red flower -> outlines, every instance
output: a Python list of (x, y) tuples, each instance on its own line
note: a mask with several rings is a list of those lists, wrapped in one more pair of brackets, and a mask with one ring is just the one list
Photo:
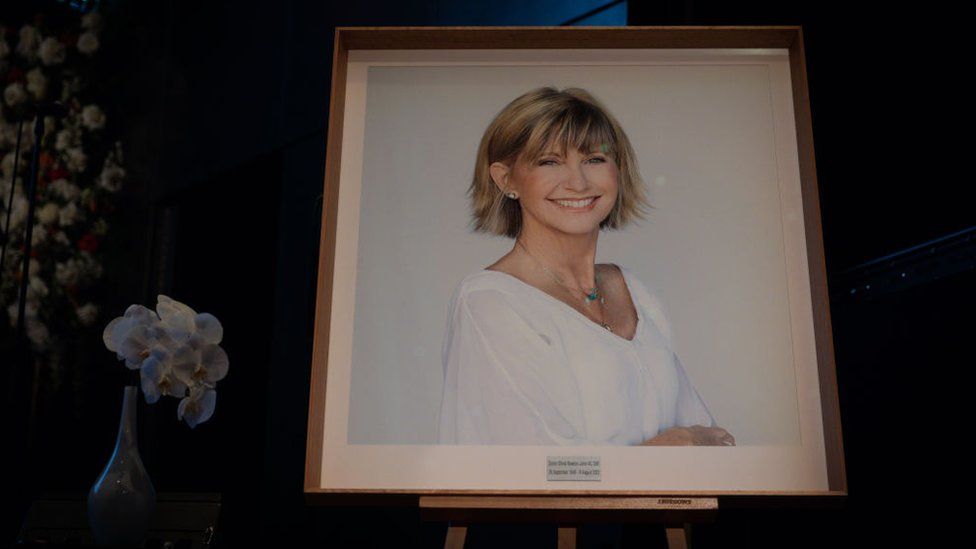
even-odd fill
[(11, 83), (23, 80), (23, 73), (21, 69), (15, 66), (9, 69), (7, 73), (6, 80), (9, 83)]
[(98, 241), (94, 234), (88, 233), (81, 237), (78, 242), (78, 248), (83, 251), (87, 251), (92, 253), (96, 251), (98, 247)]
[(61, 167), (55, 167), (48, 172), (49, 178), (51, 181), (55, 181), (59, 179), (67, 179), (70, 174), (67, 170)]

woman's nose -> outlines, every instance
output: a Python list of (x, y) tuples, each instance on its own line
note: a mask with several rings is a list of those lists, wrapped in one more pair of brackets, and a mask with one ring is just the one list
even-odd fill
[(581, 166), (577, 165), (571, 165), (569, 174), (565, 183), (566, 187), (575, 191), (582, 191), (588, 188), (588, 182)]

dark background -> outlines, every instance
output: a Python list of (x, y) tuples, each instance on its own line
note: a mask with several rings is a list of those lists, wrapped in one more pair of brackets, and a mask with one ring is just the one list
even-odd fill
[[(158, 492), (217, 491), (223, 495), (222, 537), (230, 547), (252, 542), (328, 546), (411, 545), (433, 547), (442, 544), (446, 524), (420, 521), (416, 509), (306, 506), (302, 494), (312, 326), (333, 37), (335, 26), (628, 24), (633, 25), (803, 25), (850, 495), (844, 509), (778, 509), (723, 510), (714, 523), (695, 527), (698, 548), (746, 544), (759, 547), (925, 543), (946, 532), (939, 493), (961, 485), (968, 420), (950, 388), (963, 386), (961, 374), (976, 364), (972, 350), (976, 293), (972, 233), (956, 234), (976, 225), (973, 202), (966, 200), (971, 174), (950, 164), (963, 140), (954, 136), (962, 124), (963, 89), (951, 52), (964, 50), (965, 32), (951, 31), (950, 15), (936, 3), (902, 12), (896, 8), (819, 2), (624, 1), (587, 16), (606, 2), (401, 0), (352, 3), (223, 1), (101, 1), (107, 27), (100, 56), (119, 81), (107, 105), (122, 134), (130, 180), (122, 195), (120, 266), (106, 273), (113, 291), (102, 310), (122, 312), (131, 303), (153, 304), (161, 292), (216, 315), (224, 324), (231, 371), (221, 383), (215, 417), (192, 432), (176, 420), (175, 401), (139, 407), (141, 451)], [(36, 443), (29, 456), (30, 474), (11, 473), (32, 492), (86, 492), (108, 456), (115, 434), (121, 397), (119, 365), (109, 353), (71, 357), (76, 381), (70, 388), (48, 389), (33, 422)], [(468, 547), (555, 545), (553, 525), (473, 527)], [(663, 544), (660, 527), (588, 528), (589, 547)], [(34, 2), (0, 5), (0, 15), (7, 24), (66, 9), (62, 2)], [(1, 543), (12, 541), (25, 509), (11, 496)], [(16, 453), (24, 446), (14, 439), (3, 446)], [(907, 269), (910, 280), (891, 281)], [(938, 244), (915, 247), (954, 234)]]

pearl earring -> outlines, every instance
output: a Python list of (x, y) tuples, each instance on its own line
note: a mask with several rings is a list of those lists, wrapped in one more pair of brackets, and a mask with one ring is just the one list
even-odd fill
[(514, 192), (510, 192), (505, 195), (512, 199), (517, 199), (517, 194)]

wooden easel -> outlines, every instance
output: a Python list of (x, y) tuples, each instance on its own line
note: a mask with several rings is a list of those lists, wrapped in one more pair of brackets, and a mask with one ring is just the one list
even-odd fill
[(557, 524), (557, 546), (561, 549), (576, 549), (579, 531), (576, 525), (588, 522), (627, 522), (660, 523), (665, 525), (669, 549), (688, 549), (691, 524), (713, 521), (718, 509), (717, 498), (697, 497), (631, 497), (493, 496), (489, 497), (467, 496), (422, 496), (419, 501), (421, 516), (427, 519), (450, 521), (444, 547), (448, 549), (463, 549), (467, 530), (467, 524), (481, 522), (552, 522)]

